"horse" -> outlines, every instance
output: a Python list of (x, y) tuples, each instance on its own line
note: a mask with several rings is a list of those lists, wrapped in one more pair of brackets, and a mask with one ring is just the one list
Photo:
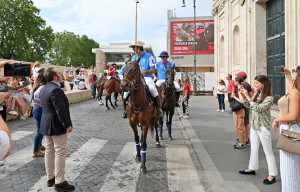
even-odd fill
[(94, 82), (94, 87), (96, 88), (98, 95), (97, 93), (97, 98), (99, 102), (99, 105), (103, 105), (102, 98), (102, 92), (100, 96), (100, 91), (103, 86), (107, 80), (105, 76), (102, 76), (102, 77), (98, 79)]
[[(141, 162), (141, 167), (140, 169), (143, 174), (146, 174), (146, 164), (145, 166), (146, 158), (146, 153), (147, 145), (146, 140), (149, 126), (150, 126), (152, 135), (154, 127), (156, 131), (156, 145), (159, 149), (160, 145), (157, 131), (159, 118), (157, 113), (157, 109), (152, 99), (148, 90), (147, 90), (145, 81), (142, 75), (139, 66), (140, 57), (137, 61), (129, 61), (124, 69), (123, 79), (121, 83), (121, 87), (124, 92), (131, 91), (128, 99), (128, 103), (126, 107), (126, 113), (131, 127), (134, 133), (137, 154), (136, 157), (136, 161)], [(141, 138), (141, 145), (139, 140), (137, 124), (140, 123), (142, 131)], [(160, 95), (161, 95), (160, 89), (158, 90)], [(141, 157), (140, 151), (142, 151), (142, 155)]]
[[(113, 78), (107, 80), (100, 88), (97, 98), (102, 100), (102, 94), (104, 89), (105, 89), (107, 93), (106, 100), (106, 106), (109, 111), (110, 109), (108, 105), (108, 101), (110, 101), (111, 106), (112, 106), (114, 110), (116, 106), (117, 108), (117, 97), (119, 92), (121, 95), (122, 91), (120, 85), (120, 80), (114, 77), (111, 77)], [(111, 95), (114, 91), (115, 94), (114, 95), (115, 101), (114, 106), (111, 100)]]
[[(176, 105), (176, 91), (174, 85), (174, 78), (175, 74), (174, 69), (175, 69), (175, 65), (171, 66), (173, 67), (166, 67), (165, 72), (165, 83), (163, 84), (162, 97), (162, 109), (164, 113), (165, 115), (166, 113), (166, 124), (168, 128), (168, 132), (169, 140), (173, 140), (171, 133), (172, 131), (172, 118), (174, 114), (174, 110)], [(163, 117), (161, 117), (159, 121), (160, 134), (159, 137), (160, 140), (163, 140), (162, 131), (163, 133)]]

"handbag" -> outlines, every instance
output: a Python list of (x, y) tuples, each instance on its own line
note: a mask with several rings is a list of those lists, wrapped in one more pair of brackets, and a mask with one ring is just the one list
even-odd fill
[(73, 78), (69, 76), (67, 76), (66, 79), (67, 81), (72, 82)]
[(232, 99), (234, 100), (230, 103), (230, 107), (232, 111), (237, 111), (244, 108), (244, 105), (235, 99)]
[(32, 112), (33, 108), (33, 106), (29, 106), (24, 115), (26, 115), (24, 116), (28, 118), (33, 116)]
[(295, 124), (297, 124), (300, 128), (300, 125), (296, 123), (291, 123), (289, 126), (288, 130), (281, 130), (281, 135), (280, 133), (279, 139), (277, 145), (277, 149), (279, 149), (288, 152), (298, 155), (300, 155), (300, 133), (295, 132), (291, 131), (290, 132), (290, 127)]

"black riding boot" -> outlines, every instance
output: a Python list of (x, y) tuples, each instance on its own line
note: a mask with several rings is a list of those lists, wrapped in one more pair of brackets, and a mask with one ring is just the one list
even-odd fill
[(180, 107), (179, 103), (178, 100), (179, 102), (180, 93), (181, 92), (175, 92), (176, 94), (176, 107)]
[(161, 101), (159, 96), (158, 96), (156, 97), (155, 98), (155, 103), (157, 108), (157, 112), (159, 117), (162, 117), (163, 115), (162, 108), (161, 110), (162, 106)]

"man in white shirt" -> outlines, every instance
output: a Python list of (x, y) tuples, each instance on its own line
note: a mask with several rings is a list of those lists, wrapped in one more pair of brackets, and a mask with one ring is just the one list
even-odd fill
[(79, 90), (87, 90), (86, 86), (85, 85), (85, 81), (86, 80), (82, 79), (81, 80), (79, 83)]

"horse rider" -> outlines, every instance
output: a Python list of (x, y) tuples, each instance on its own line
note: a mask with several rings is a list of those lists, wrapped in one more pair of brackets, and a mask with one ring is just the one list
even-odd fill
[[(159, 96), (159, 94), (156, 88), (155, 84), (153, 80), (153, 75), (155, 72), (155, 61), (153, 56), (149, 53), (145, 52), (143, 47), (144, 43), (140, 41), (133, 41), (133, 42), (129, 47), (133, 49), (134, 53), (137, 54), (137, 58), (135, 54), (132, 58), (132, 61), (136, 61), (140, 56), (141, 58), (139, 64), (141, 72), (141, 73), (144, 77), (146, 83), (153, 98), (155, 98), (154, 102), (155, 102), (157, 108), (158, 116), (161, 117), (163, 113), (161, 109), (161, 100)], [(128, 96), (130, 92), (125, 92), (124, 95), (125, 100)]]
[[(154, 80), (158, 80), (156, 82), (156, 84), (160, 89), (163, 84), (164, 84), (165, 80), (165, 71), (166, 67), (173, 67), (173, 62), (172, 64), (169, 60), (168, 62), (169, 55), (168, 52), (164, 51), (162, 51), (159, 56), (162, 59), (156, 65), (157, 74), (156, 76), (154, 72)], [(174, 80), (174, 86), (176, 90), (176, 107), (180, 107), (179, 103), (178, 102), (180, 95), (180, 87), (177, 81)], [(174, 70), (175, 74), (176, 74), (175, 68)]]
[(109, 67), (107, 74), (107, 79), (110, 79), (113, 75), (114, 77), (114, 72), (116, 72), (116, 65), (117, 67), (116, 63), (113, 63), (111, 67)]

